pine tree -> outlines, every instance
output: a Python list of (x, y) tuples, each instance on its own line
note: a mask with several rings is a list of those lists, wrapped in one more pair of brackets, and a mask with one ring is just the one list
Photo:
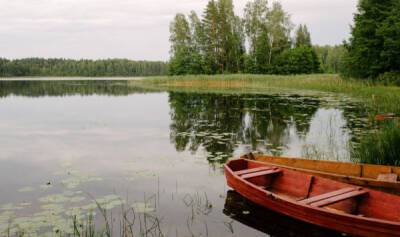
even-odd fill
[(204, 41), (206, 44), (204, 50), (206, 66), (209, 72), (213, 74), (218, 72), (219, 67), (218, 62), (218, 56), (220, 52), (220, 47), (221, 43), (219, 41), (219, 17), (217, 5), (214, 0), (210, 0), (208, 3), (204, 13), (203, 21), (204, 37)]
[(386, 72), (395, 72), (400, 73), (400, 1), (397, 1), (391, 11), (389, 15), (380, 27), (377, 33), (379, 36), (383, 38), (383, 45), (381, 53), (382, 70)]
[(399, 0), (360, 0), (358, 7), (358, 13), (356, 14), (354, 19), (355, 23), (352, 29), (352, 36), (348, 45), (346, 45), (348, 52), (345, 62), (346, 64), (346, 75), (359, 78), (374, 78), (383, 73), (387, 70), (387, 60), (382, 52), (383, 52), (385, 43), (385, 35), (380, 28), (383, 25), (388, 21), (388, 17), (392, 14), (394, 14), (391, 10), (395, 8), (395, 3)]
[(296, 32), (295, 45), (295, 47), (302, 47), (300, 46), (310, 47), (312, 46), (310, 33), (308, 30), (307, 26), (305, 25), (300, 24)]

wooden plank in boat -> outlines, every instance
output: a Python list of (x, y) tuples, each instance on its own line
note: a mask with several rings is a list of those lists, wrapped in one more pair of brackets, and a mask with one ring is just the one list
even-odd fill
[(235, 174), (240, 176), (243, 175), (252, 173), (262, 171), (273, 169), (272, 167), (257, 167), (259, 168), (247, 169), (239, 171), (236, 171)]
[(253, 173), (243, 175), (242, 178), (245, 179), (249, 179), (262, 176), (270, 175), (275, 174), (283, 172), (282, 171), (278, 169), (271, 169), (269, 170), (261, 171)]
[(339, 195), (329, 198), (316, 202), (312, 203), (311, 206), (316, 207), (322, 207), (331, 205), (351, 198), (358, 197), (364, 195), (368, 193), (367, 191), (359, 190), (354, 190), (356, 191), (349, 192)]
[(356, 189), (358, 188), (350, 187), (349, 188), (345, 188), (331, 192), (324, 194), (312, 197), (311, 198), (300, 201), (301, 204), (306, 204), (308, 205), (312, 203), (320, 201), (325, 199), (330, 198), (343, 194), (354, 191), (358, 190)]

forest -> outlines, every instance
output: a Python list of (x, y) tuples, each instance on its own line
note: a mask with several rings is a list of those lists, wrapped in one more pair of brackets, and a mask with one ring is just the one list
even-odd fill
[(167, 64), (164, 62), (134, 61), (125, 59), (90, 60), (53, 59), (32, 58), (9, 60), (0, 58), (0, 77), (43, 76), (69, 76), (98, 77), (119, 76), (123, 77), (146, 76), (150, 76), (165, 75), (167, 72)]
[(400, 2), (396, 0), (376, 1), (378, 0), (359, 1), (358, 10), (354, 17), (354, 24), (351, 30), (351, 37), (341, 45), (329, 46), (312, 45), (311, 35), (306, 25), (302, 24), (296, 26), (292, 21), (289, 13), (284, 10), (282, 5), (277, 1), (271, 3), (267, 0), (254, 0), (247, 3), (242, 17), (235, 14), (232, 0), (210, 0), (207, 5), (201, 18), (193, 10), (188, 16), (179, 13), (175, 17), (170, 26), (171, 57), (169, 65), (169, 75), (202, 74), (247, 73), (262, 74), (298, 74), (321, 73), (339, 73), (343, 76), (347, 77), (367, 79), (376, 79), (400, 83)]
[(337, 74), (343, 50), (341, 46), (327, 46), (321, 47), (312, 45), (311, 36), (307, 26), (302, 24), (295, 27), (289, 14), (283, 8), (280, 2), (276, 1), (271, 4), (266, 0), (255, 0), (247, 3), (242, 18), (235, 14), (232, 0), (210, 0), (204, 12), (202, 20), (193, 10), (187, 17), (183, 14), (177, 14), (170, 26), (171, 56), (169, 67), (169, 73), (173, 75), (192, 74), (244, 73), (265, 74), (297, 74), (326, 72)]
[(28, 58), (10, 60), (0, 58), (0, 77), (27, 76), (64, 76), (105, 77), (118, 76), (122, 77), (172, 75), (229, 74), (239, 73), (256, 74), (300, 74), (323, 73), (341, 74), (343, 78), (357, 78), (378, 81), (388, 84), (400, 84), (400, 0), (360, 0), (351, 30), (350, 38), (337, 45), (316, 45), (312, 43), (311, 34), (306, 24), (295, 25), (279, 1), (253, 0), (248, 2), (241, 17), (235, 14), (233, 0), (210, 0), (200, 17), (194, 10), (188, 15), (177, 13), (170, 25), (170, 62), (133, 61), (125, 59), (85, 60)]

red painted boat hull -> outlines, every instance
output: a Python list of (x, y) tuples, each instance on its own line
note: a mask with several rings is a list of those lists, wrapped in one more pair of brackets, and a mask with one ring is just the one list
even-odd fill
[[(378, 217), (382, 216), (384, 219), (365, 217), (344, 213), (339, 213), (328, 209), (302, 204), (297, 201), (267, 190), (235, 174), (235, 168), (240, 167), (239, 163), (246, 162), (249, 168), (269, 166), (259, 162), (244, 160), (229, 161), (225, 166), (225, 173), (228, 185), (243, 196), (252, 201), (262, 206), (274, 211), (291, 217), (300, 220), (323, 227), (335, 230), (340, 232), (358, 236), (375, 237), (379, 236), (386, 237), (400, 236), (400, 204), (399, 197), (381, 192), (365, 189), (364, 190), (368, 191), (368, 197), (361, 201), (363, 205), (358, 208), (368, 213), (374, 214), (370, 209), (374, 207), (374, 203), (369, 203), (368, 198), (382, 198), (382, 202), (377, 203), (381, 206), (382, 211), (399, 212), (394, 214), (386, 213), (375, 213)], [(305, 179), (310, 176), (294, 171), (281, 168), (282, 172), (279, 182), (282, 186), (289, 185), (296, 187), (300, 187), (306, 183)], [(313, 177), (315, 188), (320, 187), (321, 190), (314, 190), (311, 192), (320, 193), (327, 193), (329, 189), (355, 187), (355, 186), (337, 182), (318, 177)], [(389, 208), (383, 205), (390, 202), (392, 204)], [(292, 181), (295, 183), (287, 184), (288, 181)], [(300, 177), (293, 179), (289, 179), (289, 177)], [(283, 178), (287, 175), (288, 179)]]

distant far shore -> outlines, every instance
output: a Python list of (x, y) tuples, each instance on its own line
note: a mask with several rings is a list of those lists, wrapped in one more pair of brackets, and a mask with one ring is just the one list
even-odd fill
[(103, 81), (116, 80), (114, 81), (123, 80), (141, 80), (147, 78), (145, 77), (0, 77), (0, 81), (77, 81), (81, 80), (88, 81), (86, 80), (100, 81), (105, 80)]

